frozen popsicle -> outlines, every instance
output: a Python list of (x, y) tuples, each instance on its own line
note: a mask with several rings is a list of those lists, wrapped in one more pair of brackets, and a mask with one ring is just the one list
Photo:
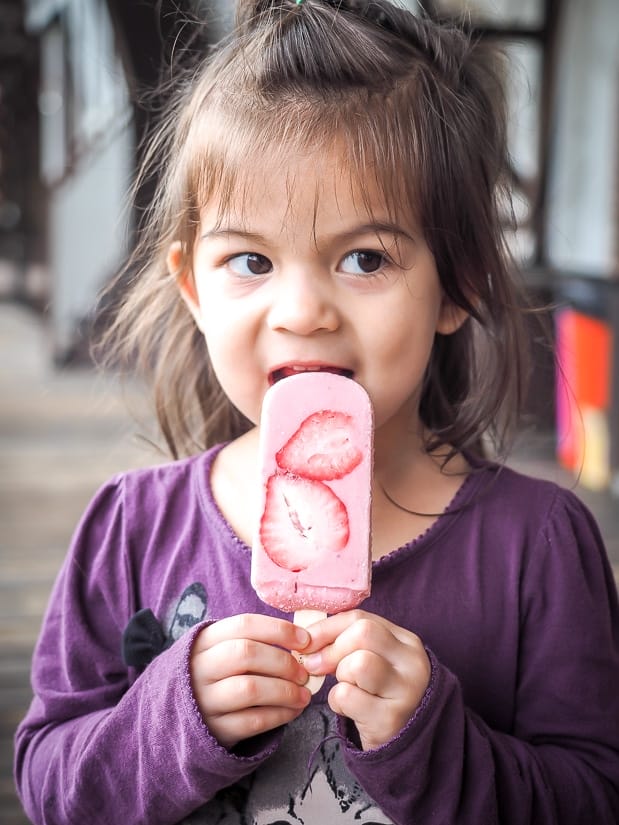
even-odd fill
[(259, 597), (268, 604), (287, 612), (309, 609), (333, 613), (353, 608), (369, 595), (371, 570), (370, 525), (373, 428), (373, 413), (369, 397), (361, 385), (349, 378), (329, 372), (309, 371), (283, 378), (268, 389), (264, 399), (260, 427), (260, 480), (261, 484), (260, 517), (253, 545), (251, 581)]

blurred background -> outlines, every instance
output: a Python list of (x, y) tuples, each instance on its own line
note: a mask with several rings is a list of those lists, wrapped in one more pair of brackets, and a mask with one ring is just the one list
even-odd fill
[[(187, 32), (182, 14), (198, 11), (206, 22), (206, 40), (215, 41), (230, 27), (235, 3), (227, 0), (0, 0), (0, 657), (0, 822), (10, 825), (27, 822), (16, 799), (11, 774), (13, 730), (28, 705), (30, 657), (50, 589), (79, 516), (98, 485), (116, 471), (161, 460), (161, 455), (134, 434), (148, 431), (149, 420), (136, 422), (126, 409), (140, 410), (140, 386), (119, 387), (114, 376), (95, 374), (88, 357), (96, 295), (126, 261), (141, 206), (150, 195), (144, 186), (134, 204), (127, 195), (141, 156), (144, 135), (157, 119), (157, 89), (174, 50), (182, 50)], [(604, 533), (616, 578), (619, 574), (619, 2), (612, 0), (437, 0), (421, 4), (431, 10), (464, 16), (476, 35), (500, 40), (512, 60), (509, 80), (511, 187), (518, 226), (509, 238), (535, 299), (553, 308), (547, 313), (562, 370), (540, 345), (529, 404), (532, 426), (522, 434), (511, 464), (574, 488), (596, 514)]]

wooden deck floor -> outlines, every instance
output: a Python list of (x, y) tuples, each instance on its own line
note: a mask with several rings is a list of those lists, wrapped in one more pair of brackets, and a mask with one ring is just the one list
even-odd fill
[[(78, 518), (97, 487), (117, 470), (154, 463), (158, 458), (130, 437), (133, 425), (118, 394), (110, 384), (95, 379), (89, 371), (54, 373), (47, 364), (45, 336), (38, 320), (17, 308), (0, 305), (0, 744), (0, 822), (4, 825), (25, 825), (27, 821), (15, 795), (12, 778), (13, 734), (30, 701), (29, 674), (30, 658), (51, 587)], [(599, 518), (617, 572), (619, 568), (619, 502), (584, 492), (583, 496)], [(561, 475), (555, 467), (531, 455), (518, 461), (522, 467), (543, 475)]]
[(70, 536), (82, 512), (97, 487), (118, 470), (154, 462), (157, 458), (130, 437), (133, 426), (117, 388), (85, 371), (54, 372), (47, 364), (45, 334), (38, 320), (22, 310), (0, 305), (0, 738), (0, 822), (4, 825), (21, 825), (28, 822), (15, 795), (12, 777), (13, 734), (30, 701), (29, 672), (31, 654), (54, 578), (66, 552)]

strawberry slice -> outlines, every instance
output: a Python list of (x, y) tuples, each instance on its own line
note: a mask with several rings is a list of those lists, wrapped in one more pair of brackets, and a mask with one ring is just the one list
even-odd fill
[(346, 413), (328, 410), (313, 413), (304, 420), (298, 429), (278, 452), (276, 458), (277, 465), (285, 470), (310, 479), (322, 481), (342, 478), (353, 470), (362, 460), (362, 452), (353, 442), (354, 437), (353, 418)]
[(321, 482), (303, 478), (290, 474), (274, 474), (267, 480), (266, 502), (260, 525), (260, 537), (263, 548), (275, 564), (290, 571), (297, 572), (308, 567), (323, 555), (343, 550), (349, 538), (349, 525), (346, 507), (330, 488)]

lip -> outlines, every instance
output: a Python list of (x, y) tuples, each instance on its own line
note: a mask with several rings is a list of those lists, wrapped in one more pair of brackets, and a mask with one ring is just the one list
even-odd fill
[(287, 377), (297, 374), (308, 372), (326, 372), (341, 375), (352, 379), (354, 374), (352, 370), (348, 368), (333, 364), (318, 362), (312, 362), (308, 363), (300, 362), (289, 362), (277, 366), (270, 370), (268, 374), (268, 382), (270, 386)]

